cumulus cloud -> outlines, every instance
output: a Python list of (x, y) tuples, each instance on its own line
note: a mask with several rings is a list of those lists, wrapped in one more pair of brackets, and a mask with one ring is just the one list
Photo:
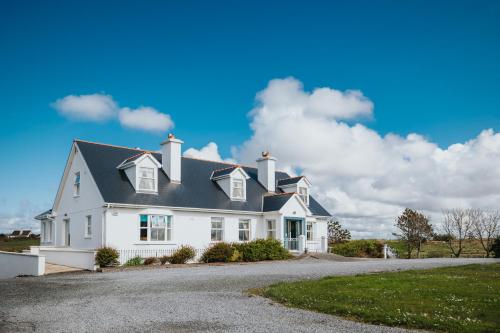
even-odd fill
[(154, 108), (146, 106), (142, 106), (136, 109), (125, 107), (120, 108), (112, 96), (103, 94), (92, 94), (88, 95), (70, 95), (55, 101), (50, 105), (62, 115), (71, 119), (83, 121), (93, 121), (102, 122), (111, 119), (118, 119), (122, 126), (133, 129), (159, 133), (171, 129), (174, 125), (170, 115), (162, 113)]
[(278, 159), (278, 167), (307, 175), (314, 187), (313, 191), (330, 212), (345, 222), (357, 237), (389, 237), (393, 229), (394, 218), (406, 207), (421, 209), (432, 217), (435, 224), (439, 224), (441, 209), (453, 207), (497, 207), (500, 200), (500, 162), (500, 135), (491, 129), (485, 130), (471, 140), (442, 148), (418, 134), (414, 133), (404, 136), (394, 134), (382, 135), (358, 122), (349, 124), (343, 121), (372, 116), (373, 103), (358, 90), (340, 91), (329, 88), (319, 88), (310, 92), (304, 91), (302, 84), (294, 78), (271, 80), (267, 87), (257, 94), (255, 108), (250, 112), (253, 134), (248, 140), (233, 149), (233, 158), (245, 163), (253, 163), (262, 150), (270, 150)]
[(214, 161), (234, 163), (235, 161), (232, 159), (223, 159), (219, 153), (217, 144), (213, 142), (209, 142), (208, 144), (200, 149), (190, 148), (185, 151), (183, 155), (187, 157), (202, 159)]
[(119, 112), (119, 120), (122, 126), (130, 128), (135, 129), (154, 132), (163, 132), (167, 130), (172, 128), (174, 124), (170, 116), (171, 115), (164, 114), (151, 107), (139, 107), (138, 109), (122, 108)]
[(77, 120), (98, 121), (102, 121), (115, 117), (118, 107), (116, 103), (110, 95), (98, 94), (92, 94), (88, 95), (69, 95), (56, 101), (50, 105), (57, 110), (62, 115)]
[(0, 213), (0, 232), (5, 234), (10, 233), (15, 229), (29, 229), (37, 233), (40, 231), (40, 223), (32, 218), (45, 210), (45, 209), (34, 203), (28, 200), (23, 200), (19, 203), (17, 211), (11, 212), (6, 212), (6, 207), (2, 207), (5, 205), (0, 205), (1, 212)]

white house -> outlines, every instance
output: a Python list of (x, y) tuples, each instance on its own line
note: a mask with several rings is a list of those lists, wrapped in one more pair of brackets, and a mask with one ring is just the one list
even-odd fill
[(327, 219), (331, 215), (310, 195), (310, 182), (303, 176), (291, 178), (287, 173), (275, 170), (276, 159), (267, 153), (257, 160), (257, 168), (190, 158), (181, 156), (182, 141), (171, 135), (161, 145), (161, 153), (78, 140), (73, 143), (52, 209), (37, 216), (41, 223), (41, 245), (77, 249), (94, 249), (104, 246), (111, 246), (122, 251), (150, 253), (154, 251), (171, 250), (186, 243), (198, 249), (203, 249), (217, 241), (240, 242), (261, 238), (274, 238), (282, 241), (285, 247), (292, 250), (326, 251)]

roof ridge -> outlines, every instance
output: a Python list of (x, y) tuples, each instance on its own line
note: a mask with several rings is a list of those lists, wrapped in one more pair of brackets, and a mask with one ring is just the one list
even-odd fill
[(289, 195), (298, 194), (295, 192), (286, 192), (282, 193), (277, 193), (268, 195), (264, 195), (264, 197), (272, 197), (276, 196)]
[(79, 139), (74, 139), (73, 141), (77, 142), (81, 142), (98, 145), (113, 147), (126, 149), (139, 151), (144, 152), (148, 152), (148, 150), (141, 149), (137, 148), (133, 148), (124, 146), (109, 144), (97, 142), (95, 142)]
[(302, 175), (299, 175), (301, 176), (297, 176), (285, 178), (278, 179), (278, 181), (283, 180), (293, 179), (298, 178), (302, 178), (306, 176)]

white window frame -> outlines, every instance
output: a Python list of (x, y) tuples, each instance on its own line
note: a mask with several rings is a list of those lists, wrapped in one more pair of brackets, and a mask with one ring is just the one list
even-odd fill
[[(142, 245), (142, 243), (160, 243), (171, 242), (173, 238), (173, 215), (149, 214), (139, 214), (139, 241)], [(164, 229), (164, 233), (165, 237), (164, 240), (152, 239), (152, 229)], [(165, 225), (163, 228), (153, 227), (152, 223), (152, 219), (156, 217), (161, 217), (164, 219)], [(142, 216), (146, 216), (146, 226), (141, 226)], [(141, 230), (146, 230), (146, 239), (141, 239)]]
[[(211, 219), (210, 238), (211, 242), (223, 242), (224, 240), (224, 234), (225, 234), (224, 230), (224, 226), (225, 222), (223, 217), (211, 217)], [(216, 235), (215, 239), (214, 239), (213, 235), (213, 231), (217, 231), (216, 232), (215, 236), (218, 230), (220, 234), (220, 240)], [(220, 228), (214, 228), (214, 223), (220, 223)]]
[[(157, 192), (157, 169), (152, 167), (141, 166), (137, 166), (137, 191), (140, 192)], [(141, 188), (141, 179), (152, 180), (153, 185), (153, 189), (145, 188)], [(142, 177), (142, 169), (147, 169), (151, 171), (152, 173), (152, 177)]]
[(309, 195), (308, 188), (303, 186), (302, 186), (298, 188), (298, 193), (303, 202), (308, 206), (309, 204)]
[[(246, 183), (245, 179), (237, 178), (232, 178), (231, 181), (231, 198), (234, 200), (246, 200)], [(241, 185), (241, 196), (236, 196), (235, 193), (235, 189), (240, 188), (234, 185), (238, 183), (242, 184)]]
[(311, 241), (314, 240), (314, 223), (311, 221), (307, 221), (306, 224), (306, 239), (307, 241)]
[[(240, 218), (238, 222), (238, 240), (241, 242), (246, 242), (251, 240), (251, 219)], [(248, 232), (248, 238), (246, 239), (242, 239), (241, 234), (242, 236), (242, 232)], [(243, 228), (241, 227), (242, 223), (248, 223), (248, 228)]]
[[(266, 225), (267, 231), (266, 233), (267, 239), (276, 239), (276, 219), (266, 219)], [(271, 223), (271, 229), (269, 224), (269, 223)]]
[(88, 239), (92, 238), (93, 227), (92, 222), (92, 215), (87, 215), (85, 218), (85, 228), (84, 233), (85, 233), (84, 237)]
[(81, 174), (79, 171), (74, 173), (74, 177), (73, 192), (73, 197), (78, 197), (80, 196), (81, 184)]

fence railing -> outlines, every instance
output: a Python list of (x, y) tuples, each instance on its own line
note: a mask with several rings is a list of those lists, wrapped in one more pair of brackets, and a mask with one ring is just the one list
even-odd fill
[[(159, 258), (165, 256), (170, 256), (178, 249), (175, 248), (171, 249), (122, 249), (118, 250), (119, 254), (119, 260), (120, 264), (125, 264), (129, 260), (135, 257), (139, 257), (144, 258), (154, 257)], [(202, 255), (205, 249), (195, 249), (196, 255), (194, 261), (197, 261)]]
[(284, 238), (283, 241), (283, 245), (286, 249), (291, 250), (298, 250), (299, 248), (299, 242), (298, 238)]
[(322, 239), (320, 238), (318, 239), (316, 239), (306, 240), (305, 249), (306, 247), (307, 252), (324, 252), (323, 248), (322, 250), (322, 245), (321, 243)]

